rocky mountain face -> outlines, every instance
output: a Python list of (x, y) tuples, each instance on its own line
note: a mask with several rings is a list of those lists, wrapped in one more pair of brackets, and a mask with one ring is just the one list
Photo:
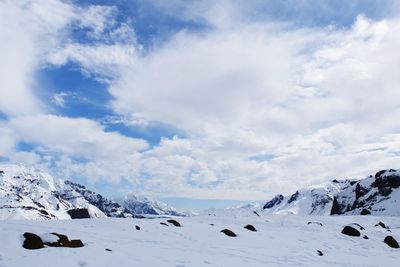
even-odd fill
[(325, 215), (365, 215), (400, 216), (400, 170), (389, 169), (377, 172), (374, 176), (370, 176), (360, 180), (350, 179), (339, 181), (335, 180), (320, 186), (296, 191), (293, 195), (285, 196), (279, 194), (263, 205), (263, 209), (265, 213), (282, 214)]
[(166, 204), (144, 196), (128, 195), (123, 199), (118, 202), (128, 211), (133, 214), (140, 215), (156, 215), (177, 216), (186, 216), (186, 213), (179, 212), (175, 209), (171, 207)]
[(0, 165), (0, 220), (7, 219), (36, 219), (40, 220), (57, 219), (84, 218), (115, 217), (140, 217), (144, 214), (158, 215), (159, 214), (169, 214), (179, 216), (178, 212), (171, 214), (172, 209), (161, 204), (154, 205), (154, 209), (149, 208), (151, 207), (147, 201), (142, 203), (138, 199), (135, 209), (128, 209), (114, 201), (108, 199), (99, 194), (87, 189), (82, 185), (68, 181), (56, 180), (50, 175), (46, 173), (32, 168), (28, 168), (20, 165), (8, 165)]

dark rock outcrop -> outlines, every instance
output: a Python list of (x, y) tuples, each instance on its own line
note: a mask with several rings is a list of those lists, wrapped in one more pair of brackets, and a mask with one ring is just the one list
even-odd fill
[(322, 251), (318, 250), (317, 251), (318, 256), (323, 256), (324, 255)]
[(77, 248), (82, 247), (84, 246), (83, 242), (79, 239), (75, 240), (71, 240), (69, 243), (68, 247), (73, 248)]
[(44, 248), (44, 244), (41, 238), (37, 235), (32, 233), (26, 232), (23, 235), (25, 239), (23, 244), (22, 246), (26, 249), (39, 249)]
[(78, 208), (76, 209), (72, 209), (67, 211), (71, 218), (72, 219), (81, 219), (90, 218), (90, 213), (89, 215), (88, 209), (84, 208)]
[(389, 229), (389, 227), (387, 227), (384, 223), (380, 221), (378, 224), (375, 224), (375, 227), (378, 227), (379, 226), (385, 229)]
[(166, 221), (171, 224), (172, 224), (176, 227), (181, 227), (181, 224), (177, 221), (173, 219), (170, 219)]
[(232, 231), (228, 229), (224, 229), (219, 232), (221, 232), (228, 236), (233, 237), (237, 237), (237, 235)]
[(168, 227), (169, 225), (168, 224), (164, 222), (160, 222), (160, 225), (163, 225)]
[(263, 209), (268, 209), (280, 204), (284, 198), (284, 196), (280, 194), (279, 194), (273, 198), (273, 199), (266, 203), (263, 207)]
[(397, 241), (391, 236), (386, 236), (384, 240), (384, 244), (385, 243), (389, 246), (393, 248), (399, 248), (399, 245)]
[(244, 228), (250, 231), (257, 232), (257, 230), (253, 225), (247, 224), (249, 225), (244, 226)]
[(341, 232), (341, 233), (345, 235), (357, 237), (361, 235), (360, 231), (351, 226), (345, 226)]
[(135, 225), (135, 229), (138, 230), (142, 229), (137, 225)]

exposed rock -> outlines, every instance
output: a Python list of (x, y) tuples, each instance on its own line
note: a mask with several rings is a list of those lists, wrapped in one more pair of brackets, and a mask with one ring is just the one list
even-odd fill
[(37, 235), (32, 233), (26, 232), (23, 235), (25, 238), (24, 242), (22, 246), (26, 249), (39, 249), (44, 248), (44, 245), (42, 239)]
[(375, 224), (375, 227), (379, 226), (386, 229), (389, 229), (389, 227), (387, 227), (384, 223), (380, 221), (378, 224)]
[(141, 228), (137, 225), (135, 226), (136, 230), (140, 230)]
[(76, 209), (72, 209), (67, 211), (71, 218), (72, 219), (81, 219), (90, 218), (90, 216), (88, 210), (89, 209), (83, 208), (78, 208)]
[(104, 250), (111, 252), (112, 252), (112, 250), (107, 248)]
[(253, 213), (259, 217), (260, 217), (259, 213), (257, 211), (253, 211)]
[(369, 239), (368, 236), (364, 235), (363, 238), (364, 239)]
[(384, 244), (385, 243), (389, 246), (393, 248), (399, 248), (399, 245), (397, 241), (391, 236), (386, 236), (384, 240)]
[(212, 224), (211, 222), (210, 226), (214, 226), (213, 222)]
[(160, 224), (168, 227), (169, 225), (164, 222), (160, 222)]
[(219, 232), (221, 232), (228, 236), (233, 237), (237, 237), (237, 235), (232, 231), (228, 229), (224, 229)]
[(69, 243), (68, 247), (72, 248), (76, 248), (83, 247), (84, 245), (82, 241), (78, 239), (76, 240), (71, 240)]
[(177, 221), (173, 219), (169, 219), (168, 221), (167, 219), (167, 222), (172, 224), (176, 227), (181, 227), (181, 224)]
[(343, 234), (350, 236), (359, 236), (362, 234), (359, 231), (351, 226), (345, 226), (341, 232)]
[(318, 250), (317, 249), (318, 256), (323, 256), (324, 255), (322, 251)]
[(257, 232), (256, 228), (252, 225), (248, 224), (249, 225), (244, 226), (245, 229), (255, 232)]
[(263, 207), (263, 209), (268, 209), (280, 204), (284, 198), (284, 196), (280, 194), (279, 194), (273, 198), (273, 199), (266, 203)]
[(331, 211), (330, 210), (330, 215), (338, 215), (342, 214), (340, 205), (339, 204), (336, 197), (334, 197), (333, 200)]
[(286, 202), (289, 204), (293, 202), (293, 201), (297, 200), (297, 199), (299, 195), (299, 191), (296, 191), (293, 195), (291, 195), (290, 199)]

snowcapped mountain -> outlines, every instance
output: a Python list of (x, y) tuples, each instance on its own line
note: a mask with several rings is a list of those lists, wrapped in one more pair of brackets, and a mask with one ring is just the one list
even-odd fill
[(392, 170), (383, 170), (376, 173), (375, 176), (371, 176), (358, 180), (353, 180), (349, 179), (340, 181), (336, 180), (315, 187), (299, 190), (289, 196), (277, 195), (263, 206), (264, 213), (280, 214), (323, 215), (365, 215), (400, 216), (400, 170)]
[(186, 216), (186, 214), (178, 211), (172, 207), (166, 204), (144, 196), (138, 196), (132, 194), (125, 196), (126, 197), (118, 202), (128, 211), (133, 214), (142, 215), (146, 214), (147, 215), (157, 215), (180, 216)]
[(48, 174), (35, 169), (17, 165), (0, 165), (0, 219), (67, 219), (71, 218), (71, 212), (79, 208), (86, 209), (89, 217), (106, 217), (106, 215), (98, 208), (88, 202), (85, 198), (66, 183), (61, 181), (57, 182)]
[(0, 166), (0, 220), (5, 219), (34, 219), (38, 220), (59, 219), (82, 218), (89, 217), (93, 218), (110, 217), (143, 217), (142, 214), (183, 216), (172, 208), (162, 203), (142, 198), (142, 202), (137, 198), (130, 196), (125, 203), (129, 209), (90, 190), (79, 184), (68, 181), (56, 180), (50, 175), (37, 169), (25, 167), (21, 165), (4, 164)]

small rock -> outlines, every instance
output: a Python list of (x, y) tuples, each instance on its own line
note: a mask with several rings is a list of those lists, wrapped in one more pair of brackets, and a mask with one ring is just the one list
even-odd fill
[(360, 229), (358, 230), (365, 230), (365, 228), (359, 224), (357, 223), (353, 223), (350, 225), (355, 226), (356, 226)]
[(363, 239), (369, 239), (369, 237), (365, 235), (364, 234)]
[(169, 219), (168, 221), (167, 219), (167, 222), (172, 224), (176, 227), (181, 227), (181, 224), (177, 221), (173, 219)]
[(107, 248), (104, 250), (111, 252), (112, 252), (112, 250)]
[(219, 232), (221, 232), (228, 236), (232, 237), (236, 237), (237, 235), (232, 231), (228, 229), (224, 229)]
[(26, 232), (23, 235), (25, 238), (23, 245), (24, 248), (27, 249), (39, 249), (44, 248), (44, 245), (42, 239), (37, 235), (32, 233)]
[(259, 217), (260, 217), (260, 216), (257, 211), (253, 211), (253, 213)]
[(389, 229), (389, 227), (387, 227), (384, 223), (380, 221), (378, 224), (375, 224), (375, 227), (379, 226), (386, 229)]
[(245, 229), (255, 232), (257, 232), (256, 228), (252, 225), (248, 224), (249, 225), (244, 226)]
[(391, 236), (386, 236), (384, 240), (384, 244), (385, 243), (389, 246), (393, 248), (399, 248), (399, 245), (397, 241)]
[(75, 208), (77, 209), (72, 209), (67, 211), (68, 214), (70, 215), (71, 219), (81, 219), (90, 218), (90, 213), (89, 215), (88, 209), (84, 208)]
[(322, 223), (318, 222), (308, 222), (307, 225), (314, 224), (318, 225), (322, 227), (324, 225)]
[(322, 251), (318, 250), (317, 249), (318, 256), (323, 256), (324, 255)]
[(160, 222), (160, 224), (168, 227), (169, 225), (164, 222)]
[(140, 230), (141, 228), (137, 225), (135, 225), (136, 230)]
[(72, 248), (76, 248), (83, 247), (84, 245), (81, 240), (77, 239), (78, 240), (71, 240), (69, 243), (68, 247)]
[(212, 224), (211, 222), (210, 226), (214, 226), (213, 222)]
[(358, 230), (350, 226), (345, 226), (341, 232), (343, 234), (350, 236), (360, 236), (361, 234)]

